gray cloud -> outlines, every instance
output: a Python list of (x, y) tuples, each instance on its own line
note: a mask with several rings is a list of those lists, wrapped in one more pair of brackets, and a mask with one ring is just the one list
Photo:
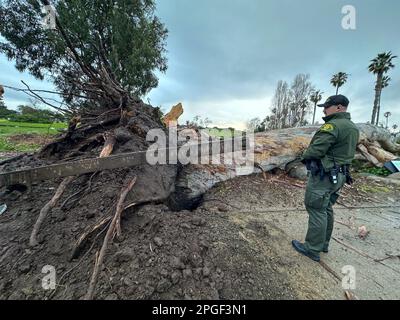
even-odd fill
[[(169, 29), (168, 48), (169, 69), (166, 74), (161, 74), (159, 87), (153, 90), (148, 97), (153, 105), (160, 105), (166, 109), (179, 102), (183, 102), (185, 107), (184, 120), (190, 119), (197, 114), (211, 118), (217, 124), (242, 124), (248, 119), (258, 116), (262, 118), (266, 115), (277, 81), (281, 79), (290, 82), (297, 73), (309, 73), (315, 86), (325, 92), (324, 98), (334, 93), (334, 89), (329, 83), (331, 75), (342, 70), (350, 74), (349, 82), (340, 90), (350, 98), (354, 121), (369, 121), (373, 102), (375, 77), (366, 70), (369, 62), (377, 53), (390, 50), (400, 56), (400, 45), (397, 41), (400, 24), (398, 17), (400, 2), (396, 0), (388, 0), (381, 2), (374, 0), (332, 0), (328, 1), (310, 0), (295, 1), (291, 0), (205, 0), (201, 1), (187, 0), (157, 0), (157, 14)], [(382, 110), (393, 112), (392, 122), (400, 122), (400, 58), (396, 68), (390, 72), (392, 83), (384, 92), (382, 98)], [(349, 4), (356, 8), (357, 18), (357, 30), (346, 31), (341, 28), (342, 7)], [(11, 64), (0, 59), (0, 70), (6, 69), (6, 73), (0, 72), (0, 82), (14, 81), (25, 76), (10, 68)], [(318, 110), (319, 119), (323, 114)]]
[[(400, 8), (400, 3), (394, 0), (382, 2), (367, 0), (350, 1), (357, 11), (357, 29), (353, 31), (346, 31), (341, 28), (342, 8), (349, 1), (270, 1), (258, 0), (246, 1), (216, 0), (195, 1), (175, 0), (163, 1), (159, 0), (158, 5), (158, 14), (170, 30), (168, 45), (170, 65), (166, 75), (161, 76), (159, 88), (149, 94), (154, 103), (168, 106), (180, 100), (186, 100), (187, 118), (195, 114), (207, 115), (219, 121), (228, 121), (221, 116), (221, 110), (227, 110), (232, 119), (248, 119), (250, 115), (265, 116), (276, 82), (281, 79), (289, 81), (298, 73), (310, 73), (313, 83), (327, 95), (335, 93), (329, 82), (331, 75), (339, 71), (344, 71), (351, 74), (349, 81), (342, 90), (352, 101), (353, 118), (357, 121), (365, 121), (369, 120), (373, 99), (374, 76), (367, 71), (368, 62), (379, 52), (390, 50), (400, 54), (400, 45), (395, 42), (400, 25), (396, 15)], [(385, 91), (382, 100), (382, 108), (397, 108), (400, 94), (395, 80)], [(400, 79), (400, 67), (391, 72), (392, 79)], [(232, 101), (253, 100), (249, 105), (235, 104), (232, 108)], [(212, 101), (220, 103), (214, 108), (206, 108)], [(194, 108), (202, 102), (205, 106), (200, 109)], [(266, 103), (263, 107), (256, 103)]]

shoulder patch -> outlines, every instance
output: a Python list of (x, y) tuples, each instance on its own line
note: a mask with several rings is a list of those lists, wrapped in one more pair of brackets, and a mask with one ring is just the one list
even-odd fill
[(329, 132), (334, 130), (335, 128), (333, 124), (332, 124), (326, 123), (328, 124), (324, 124), (320, 129), (320, 131), (322, 131)]

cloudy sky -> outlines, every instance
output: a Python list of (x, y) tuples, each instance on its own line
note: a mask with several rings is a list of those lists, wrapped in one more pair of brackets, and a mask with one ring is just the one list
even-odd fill
[[(325, 93), (324, 98), (336, 92), (329, 82), (332, 74), (342, 71), (350, 74), (349, 80), (339, 92), (348, 96), (351, 102), (351, 111), (356, 122), (364, 122), (370, 120), (374, 96), (374, 76), (367, 71), (369, 61), (378, 53), (389, 50), (400, 56), (400, 43), (398, 39), (400, 28), (400, 1), (396, 0), (323, 0), (168, 0), (157, 0), (157, 14), (169, 29), (168, 50), (169, 68), (165, 74), (161, 74), (159, 87), (153, 90), (145, 100), (150, 99), (152, 105), (160, 106), (165, 110), (182, 101), (185, 111), (183, 120), (190, 120), (196, 115), (210, 118), (214, 125), (242, 128), (247, 120), (256, 117), (264, 118), (269, 111), (276, 84), (279, 80), (291, 81), (297, 73), (309, 73), (313, 84)], [(383, 111), (391, 111), (393, 115), (389, 122), (400, 124), (400, 58), (395, 60), (397, 67), (388, 74), (392, 79), (391, 85), (384, 90), (381, 103)], [(38, 81), (26, 74), (19, 73), (4, 57), (0, 57), (0, 83), (18, 86), (21, 79), (27, 80), (34, 88), (49, 88), (50, 84)], [(346, 30), (342, 28), (342, 8), (346, 5), (353, 5), (356, 11), (356, 30)], [(27, 99), (18, 93), (8, 91), (5, 96), (7, 104), (14, 107)]]

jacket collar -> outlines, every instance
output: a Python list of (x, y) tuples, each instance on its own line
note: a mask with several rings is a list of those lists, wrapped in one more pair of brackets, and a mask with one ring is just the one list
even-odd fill
[(346, 112), (338, 112), (325, 117), (323, 117), (323, 119), (325, 122), (329, 121), (333, 119), (346, 119), (351, 120), (351, 116), (350, 113)]

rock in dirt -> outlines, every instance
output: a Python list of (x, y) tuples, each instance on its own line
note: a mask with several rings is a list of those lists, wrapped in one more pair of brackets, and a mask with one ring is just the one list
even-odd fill
[(302, 180), (306, 180), (308, 179), (307, 172), (305, 165), (299, 162), (294, 162), (296, 163), (289, 164), (287, 165), (286, 170), (287, 171), (289, 176), (296, 179)]
[(22, 194), (23, 193), (17, 190), (15, 190), (13, 191), (12, 192), (8, 194), (7, 198), (11, 201), (16, 201)]
[(192, 220), (192, 224), (196, 226), (204, 226), (206, 224), (206, 220), (204, 218), (198, 217), (194, 217)]
[(104, 299), (107, 300), (118, 300), (118, 295), (114, 293), (109, 295)]
[(185, 268), (185, 264), (182, 262), (181, 258), (177, 257), (173, 257), (171, 260), (171, 266), (176, 269), (183, 269)]
[(115, 133), (115, 137), (118, 142), (122, 142), (123, 143), (129, 141), (133, 136), (132, 132), (130, 131), (125, 127), (119, 127), (113, 132)]
[(182, 272), (176, 271), (171, 274), (171, 278), (172, 284), (177, 284), (180, 280), (182, 276), (181, 273)]
[(164, 278), (158, 282), (158, 283), (156, 287), (156, 291), (160, 293), (166, 292), (172, 285), (170, 281)]
[(155, 237), (153, 240), (155, 244), (159, 247), (163, 246), (164, 242), (163, 241), (160, 237)]
[(183, 272), (183, 276), (184, 278), (188, 278), (192, 277), (193, 273), (192, 275), (192, 270), (190, 269), (185, 269)]
[(132, 254), (128, 251), (126, 250), (122, 250), (124, 251), (119, 251), (114, 255), (114, 259), (115, 261), (120, 263), (123, 262), (128, 262), (132, 260), (133, 258)]
[(29, 272), (30, 271), (32, 266), (31, 265), (30, 263), (23, 263), (25, 264), (21, 264), (18, 268), (18, 269), (21, 274), (25, 274)]
[(210, 270), (208, 267), (204, 267), (202, 270), (203, 275), (204, 277), (208, 277), (209, 276), (211, 271)]

